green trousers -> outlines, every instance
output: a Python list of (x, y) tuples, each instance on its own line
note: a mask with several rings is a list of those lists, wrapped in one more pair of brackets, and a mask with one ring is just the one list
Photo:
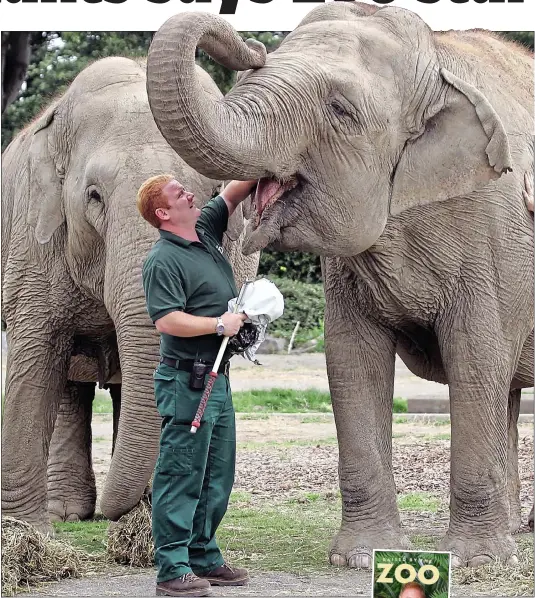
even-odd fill
[(161, 363), (154, 372), (155, 403), (162, 418), (159, 456), (155, 467), (152, 490), (152, 519), (155, 560), (158, 570), (157, 581), (162, 582), (179, 577), (189, 572), (202, 575), (223, 564), (224, 560), (216, 541), (215, 533), (226, 511), (234, 481), (236, 448), (235, 415), (228, 377), (222, 374), (217, 377), (199, 428), (195, 434), (190, 434), (190, 426), (198, 407), (203, 392), (189, 389), (189, 374)]

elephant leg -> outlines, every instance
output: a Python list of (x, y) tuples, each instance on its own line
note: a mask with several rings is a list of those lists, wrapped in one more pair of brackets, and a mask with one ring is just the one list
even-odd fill
[[(511, 534), (510, 505), (508, 486), (508, 399), (515, 353), (511, 341), (504, 337), (497, 308), (493, 308), (490, 298), (473, 298), (473, 307), (466, 305), (458, 317), (446, 318), (438, 326), (438, 335), (444, 364), (449, 380), (451, 424), (450, 522), (448, 530), (440, 545), (440, 550), (452, 551), (452, 567), (476, 567), (487, 563), (496, 557), (509, 564), (517, 563), (516, 546)], [(485, 320), (481, 318), (481, 305), (485, 305)], [(511, 419), (516, 419), (511, 408)]]
[(512, 533), (516, 532), (522, 526), (521, 517), (521, 511), (520, 492), (521, 486), (518, 465), (518, 420), (520, 409), (521, 389), (517, 389), (509, 391), (508, 408), (508, 431), (507, 464), (507, 487), (510, 510), (510, 529)]
[(50, 446), (48, 466), (48, 509), (51, 521), (76, 521), (88, 519), (94, 515), (96, 502), (96, 486), (92, 463), (91, 446), (92, 434), (91, 427), (92, 405), (95, 394), (95, 383), (75, 382), (68, 381), (62, 397)]
[(45, 533), (53, 534), (47, 510), (47, 466), (49, 447), (60, 400), (67, 380), (68, 359), (72, 348), (72, 338), (65, 336), (62, 329), (52, 330), (38, 320), (39, 309), (27, 310), (35, 315), (33, 328), (27, 330), (8, 322), (7, 335), (8, 348), (5, 397), (2, 432), (2, 514), (26, 521)]
[(107, 387), (109, 390), (112, 401), (113, 411), (113, 427), (112, 450), (112, 456), (114, 452), (119, 425), (121, 402), (121, 384), (108, 384)]
[(392, 467), (392, 409), (395, 360), (395, 338), (391, 332), (379, 328), (351, 309), (351, 305), (326, 295), (325, 331), (327, 370), (339, 445), (339, 480), (343, 503), (341, 526), (330, 547), (330, 561), (332, 565), (359, 568), (370, 568), (372, 563), (373, 548), (399, 549), (410, 545), (402, 533)]
[(535, 530), (534, 529), (534, 506), (532, 506), (530, 513), (528, 517), (528, 525), (531, 531)]

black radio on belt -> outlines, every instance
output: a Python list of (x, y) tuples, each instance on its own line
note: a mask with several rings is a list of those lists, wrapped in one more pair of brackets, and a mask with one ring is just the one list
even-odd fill
[(195, 390), (202, 390), (204, 387), (204, 383), (205, 375), (209, 372), (210, 366), (201, 360), (194, 360), (190, 376), (189, 385), (190, 389)]

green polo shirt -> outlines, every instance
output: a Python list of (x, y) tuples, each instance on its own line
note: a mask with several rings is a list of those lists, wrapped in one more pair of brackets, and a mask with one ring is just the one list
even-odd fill
[[(231, 265), (223, 254), (222, 241), (228, 222), (228, 209), (222, 197), (218, 195), (204, 206), (196, 224), (196, 230), (201, 242), (192, 242), (167, 231), (160, 230), (160, 238), (151, 249), (143, 265), (142, 276), (148, 314), (153, 322), (173, 311), (180, 311), (197, 316), (217, 317), (228, 311), (228, 301), (238, 295)], [(197, 357), (209, 361), (214, 361), (221, 345), (222, 337), (217, 336), (215, 329), (213, 334), (191, 337), (179, 337), (161, 333), (160, 355), (174, 359), (193, 359)]]

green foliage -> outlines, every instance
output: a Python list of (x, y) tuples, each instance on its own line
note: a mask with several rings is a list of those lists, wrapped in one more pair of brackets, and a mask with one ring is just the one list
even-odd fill
[(141, 56), (146, 55), (153, 34), (149, 32), (37, 32), (31, 35), (31, 58), (25, 83), (17, 99), (5, 112), (2, 119), (2, 151), (6, 148), (12, 138), (39, 114), (50, 102), (53, 98), (63, 93), (81, 70), (94, 60), (109, 56)]
[(285, 308), (283, 316), (269, 325), (269, 333), (274, 336), (278, 336), (289, 339), (297, 321), (299, 321), (301, 333), (322, 328), (323, 324), (325, 302), (322, 284), (308, 284), (290, 279), (273, 276), (267, 277), (274, 283), (283, 295), (285, 302)]
[(525, 46), (533, 51), (534, 49), (534, 31), (513, 31), (511, 32), (501, 32), (503, 36), (510, 40), (515, 41)]
[[(375, 553), (374, 570), (374, 588), (373, 595), (377, 598), (398, 598), (404, 583), (400, 583), (394, 576), (395, 568), (401, 564), (410, 564), (414, 568), (416, 572), (424, 565), (431, 565), (437, 568), (439, 573), (439, 577), (438, 581), (432, 584), (421, 584), (425, 592), (426, 598), (441, 598), (447, 595), (449, 584), (449, 559), (447, 554), (443, 553), (408, 552), (393, 552), (379, 551)], [(377, 582), (378, 578), (383, 574), (383, 569), (378, 567), (378, 563), (389, 563), (393, 565), (388, 573), (387, 577), (391, 578), (393, 582), (387, 583)], [(407, 579), (408, 573), (405, 569), (401, 575)], [(418, 582), (417, 577), (414, 581)], [(425, 576), (429, 579), (429, 575)]]
[[(197, 50), (196, 57), (197, 62), (204, 70), (208, 72), (223, 94), (226, 94), (234, 84), (236, 79), (236, 72), (226, 68), (216, 62), (202, 50)], [(288, 32), (273, 32), (265, 31), (263, 32), (238, 32), (242, 39), (246, 40), (250, 38), (258, 40), (264, 44), (268, 53), (276, 49), (280, 44)]]
[(394, 397), (393, 400), (393, 412), (396, 413), (407, 413), (408, 411), (408, 403), (406, 399), (398, 397)]
[[(26, 80), (17, 100), (4, 112), (2, 119), (2, 152), (16, 134), (35, 118), (50, 102), (55, 97), (63, 93), (74, 79), (91, 61), (110, 56), (126, 56), (131, 57), (146, 56), (153, 36), (153, 32), (35, 32), (31, 39), (31, 57)], [(204, 52), (198, 51), (198, 61), (211, 75), (224, 94), (229, 90), (235, 79), (235, 73), (213, 61)], [(243, 32), (239, 34), (244, 38), (255, 38), (263, 42), (269, 52), (278, 47), (284, 36), (284, 32)]]
[(280, 252), (264, 250), (261, 255), (259, 267), (259, 274), (267, 276), (278, 276), (296, 281), (311, 283), (320, 283), (322, 279), (320, 260), (319, 256), (310, 253), (296, 252)]

